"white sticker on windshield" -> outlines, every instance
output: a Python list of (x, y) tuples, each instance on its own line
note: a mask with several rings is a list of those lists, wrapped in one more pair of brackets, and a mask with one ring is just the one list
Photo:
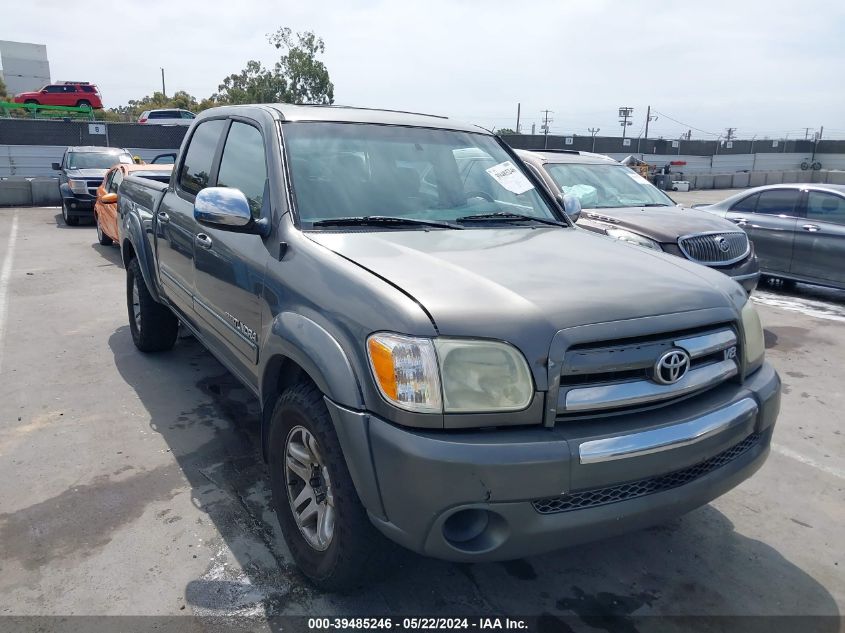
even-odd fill
[(644, 178), (640, 175), (636, 173), (632, 172), (631, 171), (628, 175), (628, 176), (637, 182), (641, 183), (642, 184), (650, 184), (648, 180)]
[(485, 171), (492, 176), (498, 183), (506, 189), (516, 194), (521, 194), (534, 188), (533, 186), (523, 173), (516, 168), (510, 161), (506, 161), (489, 168)]

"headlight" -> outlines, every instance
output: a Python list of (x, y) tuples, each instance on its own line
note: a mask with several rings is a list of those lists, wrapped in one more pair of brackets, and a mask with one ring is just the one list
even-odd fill
[(658, 242), (636, 233), (624, 229), (610, 228), (605, 231), (608, 236), (613, 237), (622, 241), (634, 244), (659, 251), (662, 250)]
[(71, 190), (75, 193), (79, 194), (83, 194), (88, 193), (86, 181), (82, 180), (69, 179), (68, 184)]
[(533, 396), (533, 383), (527, 363), (519, 351), (506, 343), (482, 340), (438, 338), (433, 340), (379, 332), (370, 336), (367, 343), (370, 364), (380, 392), (388, 401), (403, 409), (423, 413), (440, 412), (453, 413), (518, 411), (528, 406)]
[(747, 372), (757, 369), (762, 363), (765, 351), (765, 343), (762, 325), (759, 316), (750, 299), (744, 305), (741, 312), (741, 318), (745, 341), (744, 350), (744, 358)]
[(445, 412), (517, 411), (526, 408), (533, 397), (533, 384), (527, 364), (520, 352), (508, 344), (490, 341), (451, 339), (436, 339), (435, 344), (439, 361), (443, 392)]

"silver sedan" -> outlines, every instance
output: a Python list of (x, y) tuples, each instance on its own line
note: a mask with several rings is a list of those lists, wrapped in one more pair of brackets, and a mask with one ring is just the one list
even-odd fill
[(754, 245), (762, 274), (792, 282), (798, 281), (845, 289), (845, 185), (805, 184), (780, 184), (747, 189), (713, 205), (696, 205), (696, 207), (729, 219), (746, 231)]

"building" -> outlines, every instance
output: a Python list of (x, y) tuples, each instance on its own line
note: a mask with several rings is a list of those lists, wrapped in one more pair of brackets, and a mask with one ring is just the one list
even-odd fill
[(38, 90), (47, 84), (51, 83), (49, 64), (46, 45), (39, 44), (5, 41), (0, 40), (0, 75), (6, 85), (7, 93), (13, 95), (21, 92)]

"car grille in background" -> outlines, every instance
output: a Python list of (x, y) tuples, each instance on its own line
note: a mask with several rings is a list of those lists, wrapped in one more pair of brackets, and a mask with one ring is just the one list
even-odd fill
[(88, 193), (96, 198), (98, 187), (102, 184), (103, 180), (101, 178), (96, 180), (87, 180), (87, 185)]
[(706, 265), (727, 265), (744, 259), (750, 253), (750, 246), (747, 234), (741, 231), (736, 232), (719, 232), (690, 235), (679, 238), (678, 245), (686, 257), (694, 262)]
[(708, 474), (736, 459), (758, 443), (762, 435), (754, 433), (738, 443), (713, 457), (692, 466), (666, 474), (604, 488), (573, 492), (558, 497), (536, 500), (531, 503), (539, 514), (554, 514), (599, 506), (632, 499), (682, 486)]

